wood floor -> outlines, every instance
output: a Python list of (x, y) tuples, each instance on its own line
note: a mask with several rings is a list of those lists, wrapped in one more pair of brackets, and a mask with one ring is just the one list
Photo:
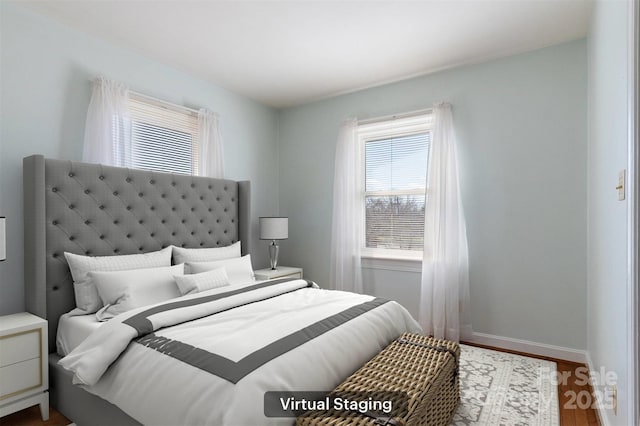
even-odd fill
[[(583, 364), (534, 355), (492, 347), (463, 342), (468, 345), (542, 359), (556, 362), (559, 377), (566, 377), (568, 380), (559, 380), (558, 391), (559, 396), (560, 426), (599, 426), (597, 414), (594, 408), (580, 408), (580, 405), (572, 395), (581, 395), (581, 391), (584, 395), (593, 395), (592, 389), (589, 384), (579, 385), (577, 378), (584, 377), (585, 365)], [(0, 419), (0, 426), (64, 426), (72, 423), (53, 408), (50, 409), (50, 419), (45, 422), (41, 421), (39, 408), (35, 406)]]

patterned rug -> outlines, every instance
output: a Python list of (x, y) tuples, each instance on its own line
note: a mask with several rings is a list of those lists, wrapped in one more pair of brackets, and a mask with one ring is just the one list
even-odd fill
[(538, 426), (559, 426), (558, 393), (553, 380), (556, 372), (556, 364), (552, 362), (464, 345), (461, 345), (460, 369), (461, 401), (450, 425), (456, 426), (469, 425), (513, 426), (517, 425)]

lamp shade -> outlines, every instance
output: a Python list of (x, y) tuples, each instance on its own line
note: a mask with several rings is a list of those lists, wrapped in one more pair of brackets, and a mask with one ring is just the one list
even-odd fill
[(288, 238), (288, 217), (259, 217), (260, 231), (260, 239), (265, 240), (280, 240)]
[(6, 260), (6, 234), (5, 221), (6, 221), (5, 217), (0, 217), (0, 261)]

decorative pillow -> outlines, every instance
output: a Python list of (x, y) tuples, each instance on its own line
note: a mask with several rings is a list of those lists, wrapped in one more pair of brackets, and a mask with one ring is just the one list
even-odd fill
[(226, 272), (224, 267), (201, 273), (179, 276), (175, 276), (176, 283), (182, 295), (196, 293), (211, 289), (230, 285), (229, 279)]
[(241, 257), (241, 243), (239, 241), (226, 247), (206, 248), (184, 248), (173, 246), (173, 259), (175, 264), (190, 262), (206, 262)]
[(250, 256), (249, 254), (239, 258), (222, 260), (211, 262), (190, 262), (186, 264), (187, 273), (196, 274), (207, 271), (224, 267), (230, 283), (231, 285), (244, 284), (254, 281), (254, 275)]
[(89, 272), (89, 276), (96, 286), (97, 290), (104, 305), (95, 315), (98, 320), (103, 321), (114, 317), (119, 314), (136, 308), (161, 302), (181, 296), (175, 281), (175, 276), (184, 275), (184, 263), (174, 266), (149, 269), (144, 269), (110, 272)]
[(74, 289), (76, 302), (76, 306), (88, 314), (96, 312), (99, 308), (103, 306), (94, 284), (87, 275), (91, 271), (103, 272), (110, 271), (117, 271), (150, 268), (167, 266), (171, 266), (171, 247), (167, 247), (159, 251), (140, 254), (109, 256), (86, 256), (65, 252), (64, 254), (70, 269), (74, 283)]

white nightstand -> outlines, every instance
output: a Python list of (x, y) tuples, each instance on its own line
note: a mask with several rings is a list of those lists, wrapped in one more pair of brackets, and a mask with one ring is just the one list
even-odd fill
[(303, 270), (302, 268), (282, 266), (278, 266), (276, 270), (272, 270), (271, 268), (267, 268), (254, 271), (256, 280), (264, 280), (284, 278), (296, 278), (303, 279)]
[(29, 313), (19, 313), (0, 317), (0, 417), (7, 415), (34, 405), (39, 405), (43, 421), (49, 419), (48, 370), (48, 336), (47, 321)]

